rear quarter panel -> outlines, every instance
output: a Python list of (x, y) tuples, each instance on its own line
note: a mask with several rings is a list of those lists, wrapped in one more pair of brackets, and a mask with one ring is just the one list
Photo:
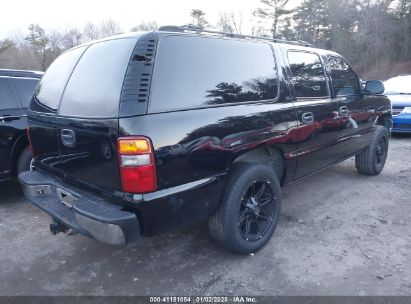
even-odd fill
[(141, 135), (149, 137), (152, 141), (154, 147), (158, 172), (158, 180), (159, 190), (187, 183), (226, 172), (232, 160), (243, 153), (265, 145), (276, 146), (282, 150), (286, 158), (294, 151), (294, 144), (290, 134), (295, 118), (292, 103), (271, 103), (261, 104), (257, 103), (214, 108), (200, 109), (148, 115), (131, 118), (120, 119), (120, 131), (122, 136), (133, 135)]

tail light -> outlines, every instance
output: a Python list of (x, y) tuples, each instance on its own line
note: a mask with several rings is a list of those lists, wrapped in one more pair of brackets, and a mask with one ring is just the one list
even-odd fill
[(118, 145), (118, 154), (123, 192), (136, 193), (143, 193), (152, 192), (157, 189), (157, 181), (155, 160), (153, 150), (149, 139), (142, 137), (123, 137), (118, 139), (117, 143)]
[(29, 144), (29, 148), (31, 152), (33, 159), (35, 154), (34, 153), (33, 147), (30, 136), (30, 131), (28, 127), (26, 130), (26, 133)]

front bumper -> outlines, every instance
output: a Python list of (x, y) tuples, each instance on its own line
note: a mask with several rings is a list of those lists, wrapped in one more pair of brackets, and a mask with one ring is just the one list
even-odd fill
[(393, 117), (393, 127), (392, 132), (397, 133), (411, 133), (411, 114), (407, 114), (401, 114), (394, 116)]
[(81, 193), (73, 188), (71, 188), (57, 180), (39, 172), (28, 171), (21, 173), (18, 177), (25, 195), (29, 201), (50, 215), (56, 221), (81, 234), (105, 243), (116, 245), (131, 243), (139, 239), (140, 235), (140, 229), (139, 222), (135, 214), (130, 212), (124, 211), (122, 206), (112, 204), (105, 200), (87, 193)]

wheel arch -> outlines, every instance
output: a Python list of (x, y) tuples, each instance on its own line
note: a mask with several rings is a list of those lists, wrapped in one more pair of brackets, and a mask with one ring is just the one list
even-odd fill
[(24, 132), (19, 135), (14, 144), (11, 151), (10, 155), (10, 159), (12, 166), (11, 168), (13, 173), (15, 173), (17, 168), (17, 164), (19, 157), (24, 149), (29, 146), (29, 142), (26, 133), (25, 129)]
[(379, 125), (384, 127), (387, 128), (388, 131), (390, 131), (392, 127), (392, 115), (390, 113), (386, 113), (384, 114), (379, 116), (376, 122), (376, 125)]
[(285, 181), (287, 165), (284, 156), (284, 152), (281, 148), (277, 147), (260, 146), (251, 150), (246, 151), (240, 154), (234, 156), (229, 165), (229, 171), (236, 163), (250, 163), (263, 164), (268, 166), (273, 169), (277, 176), (282, 187)]

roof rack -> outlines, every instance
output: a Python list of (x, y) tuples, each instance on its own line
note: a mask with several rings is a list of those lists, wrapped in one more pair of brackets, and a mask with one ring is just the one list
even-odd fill
[(194, 33), (204, 33), (208, 34), (221, 35), (227, 37), (235, 38), (250, 39), (264, 40), (277, 43), (284, 43), (288, 44), (299, 45), (309, 47), (315, 47), (315, 46), (307, 42), (300, 40), (296, 41), (292, 40), (280, 39), (265, 37), (254, 36), (250, 35), (246, 35), (234, 33), (224, 32), (210, 30), (206, 30), (194, 25), (188, 24), (190, 25), (176, 26), (175, 25), (161, 26), (157, 31), (168, 32), (180, 32), (185, 33), (189, 32)]

